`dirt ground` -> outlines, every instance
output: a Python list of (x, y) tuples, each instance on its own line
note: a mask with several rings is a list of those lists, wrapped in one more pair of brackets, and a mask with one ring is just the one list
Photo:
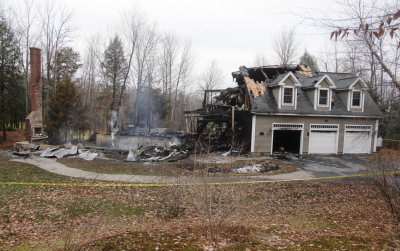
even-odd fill
[[(5, 142), (0, 136), (0, 150), (9, 150), (13, 149), (13, 146), (14, 142), (25, 141), (24, 129), (14, 129), (14, 131), (8, 131), (6, 132), (7, 136), (7, 140)], [(2, 133), (1, 131), (1, 135), (2, 137)]]

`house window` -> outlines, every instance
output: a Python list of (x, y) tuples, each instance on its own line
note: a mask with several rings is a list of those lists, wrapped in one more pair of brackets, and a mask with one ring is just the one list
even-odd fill
[(328, 90), (324, 89), (320, 89), (322, 90), (319, 90), (319, 105), (324, 105), (324, 106), (328, 105)]
[(293, 104), (293, 88), (291, 87), (284, 87), (283, 100), (283, 104)]
[(356, 107), (360, 107), (361, 105), (361, 91), (353, 91), (352, 102), (352, 106)]

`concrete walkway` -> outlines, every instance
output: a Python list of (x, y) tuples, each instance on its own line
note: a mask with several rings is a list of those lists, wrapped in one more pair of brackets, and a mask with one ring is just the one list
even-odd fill
[[(34, 165), (44, 170), (61, 175), (77, 178), (106, 181), (110, 181), (145, 184), (192, 184), (204, 182), (204, 179), (200, 177), (181, 177), (159, 176), (132, 175), (114, 174), (108, 174), (84, 171), (79, 169), (69, 167), (57, 162), (56, 159), (37, 157), (32, 158), (22, 159), (21, 158), (13, 159), (11, 160), (15, 161)], [(210, 183), (229, 182), (252, 182), (274, 180), (292, 180), (314, 178), (315, 176), (304, 171), (298, 171), (292, 173), (273, 175), (237, 176), (231, 177), (209, 177), (206, 182)]]

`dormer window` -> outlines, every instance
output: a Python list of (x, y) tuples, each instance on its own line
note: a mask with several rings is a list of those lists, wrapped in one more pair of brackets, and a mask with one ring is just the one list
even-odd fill
[(361, 107), (361, 91), (353, 91), (352, 94), (352, 106), (355, 107)]
[(291, 71), (285, 75), (280, 75), (275, 79), (276, 83), (274, 84), (269, 84), (268, 87), (272, 89), (272, 92), (276, 100), (278, 105), (278, 109), (289, 110), (297, 110), (297, 101), (298, 87), (302, 87), (301, 83), (300, 83), (295, 75)]
[(293, 105), (293, 87), (284, 87), (283, 98), (283, 104), (288, 105)]
[(319, 105), (324, 106), (328, 106), (328, 97), (329, 89), (320, 89), (319, 92)]

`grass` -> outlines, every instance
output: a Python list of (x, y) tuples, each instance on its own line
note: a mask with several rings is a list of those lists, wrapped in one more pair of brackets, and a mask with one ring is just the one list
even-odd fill
[(8, 131), (6, 132), (7, 136), (7, 141), (5, 142), (1, 141), (3, 140), (1, 136), (0, 139), (0, 151), (5, 151), (12, 150), (13, 148), (13, 143), (16, 142), (20, 141), (24, 141), (26, 140), (25, 138), (24, 129), (15, 129), (12, 131)]
[[(33, 183), (65, 183), (84, 182), (88, 181), (81, 179), (76, 179), (51, 173), (48, 172), (34, 166), (14, 161), (10, 161), (11, 157), (0, 153), (0, 182), (10, 182)], [(0, 194), (8, 192), (19, 192), (26, 189), (33, 187), (28, 185), (21, 185), (17, 186), (13, 185), (0, 184)]]
[(104, 238), (83, 246), (84, 250), (154, 250), (173, 250), (192, 251), (203, 250), (196, 245), (196, 240), (190, 236), (186, 236), (183, 232), (179, 235), (173, 234), (163, 231), (157, 233), (141, 232), (131, 232), (129, 231), (122, 234), (110, 237)]
[(102, 173), (115, 174), (142, 175), (174, 176), (179, 176), (188, 175), (191, 173), (183, 169), (179, 168), (175, 164), (167, 162), (139, 162), (135, 163), (131, 162), (125, 162), (114, 160), (106, 160), (96, 159), (92, 161), (88, 161), (76, 158), (62, 158), (57, 161), (68, 166), (86, 171)]
[[(188, 187), (181, 187), (181, 205), (185, 210), (175, 218), (166, 218), (161, 212), (165, 195), (171, 192), (172, 187), (73, 187), (9, 185), (0, 187), (0, 250), (62, 250), (65, 246), (67, 233), (71, 233), (70, 242), (74, 248), (84, 250), (173, 250), (203, 250), (211, 245), (209, 241), (204, 223), (192, 204)], [(318, 181), (292, 181), (294, 182), (230, 185), (229, 189), (243, 193), (236, 211), (222, 230), (217, 246), (219, 250), (279, 250), (283, 249), (300, 250), (395, 250), (400, 237), (384, 203), (372, 186)], [(11, 161), (0, 153), (0, 181), (47, 182), (89, 182), (46, 172), (34, 166)], [(94, 163), (101, 169), (111, 169), (118, 166), (106, 163), (104, 168), (101, 163), (87, 162)]]

